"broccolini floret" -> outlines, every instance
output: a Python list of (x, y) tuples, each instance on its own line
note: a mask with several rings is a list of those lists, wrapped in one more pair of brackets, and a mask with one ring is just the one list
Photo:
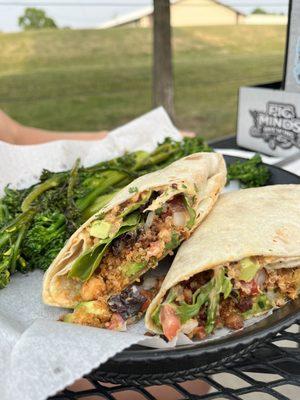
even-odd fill
[(266, 185), (270, 177), (270, 172), (267, 166), (262, 163), (261, 155), (257, 154), (250, 159), (245, 161), (237, 161), (227, 166), (227, 174), (228, 181), (233, 180), (239, 180), (243, 187), (247, 188), (254, 187), (258, 187)]
[(66, 228), (66, 217), (62, 214), (58, 212), (49, 212), (39, 213), (34, 216), (31, 226), (28, 230), (24, 239), (22, 247), (22, 251), (23, 257), (27, 260), (29, 269), (39, 268), (43, 270), (46, 270), (60, 250), (64, 245), (65, 242), (68, 238), (68, 232)]

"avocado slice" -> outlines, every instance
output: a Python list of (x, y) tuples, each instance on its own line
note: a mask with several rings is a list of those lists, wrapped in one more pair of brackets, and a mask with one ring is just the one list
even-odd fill
[(143, 269), (146, 265), (146, 263), (144, 262), (131, 262), (133, 263), (129, 263), (125, 265), (124, 265), (123, 269), (126, 276), (131, 277), (135, 275)]
[(257, 262), (250, 259), (252, 258), (245, 258), (241, 260), (239, 264), (240, 266), (241, 271), (240, 269), (239, 279), (244, 281), (247, 282), (251, 281), (254, 277), (259, 269), (260, 269), (260, 264)]
[(65, 314), (63, 317), (63, 322), (72, 323), (74, 323), (74, 314), (72, 313), (67, 313), (69, 314)]
[(100, 317), (107, 317), (108, 310), (100, 303), (99, 302), (94, 300), (95, 301), (90, 301), (82, 302), (78, 303), (74, 310), (74, 311), (75, 312), (66, 314), (63, 318), (63, 322), (74, 323), (78, 322), (78, 316), (80, 315), (81, 317), (87, 314), (90, 314), (95, 315)]
[(111, 230), (112, 224), (111, 224), (104, 220), (100, 221), (95, 221), (92, 225), (89, 232), (91, 236), (101, 239), (105, 239), (109, 237), (109, 234)]

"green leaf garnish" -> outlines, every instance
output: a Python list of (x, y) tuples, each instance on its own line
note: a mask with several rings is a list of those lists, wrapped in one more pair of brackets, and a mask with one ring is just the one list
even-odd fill
[(71, 278), (76, 278), (84, 282), (90, 278), (94, 272), (98, 267), (107, 249), (113, 240), (119, 236), (125, 233), (135, 229), (138, 224), (140, 220), (140, 214), (137, 212), (129, 215), (123, 222), (119, 230), (113, 237), (102, 240), (91, 249), (85, 251), (73, 264), (67, 276)]

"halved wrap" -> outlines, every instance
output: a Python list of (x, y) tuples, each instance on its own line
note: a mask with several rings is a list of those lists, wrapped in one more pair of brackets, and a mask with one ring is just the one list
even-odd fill
[[(226, 167), (222, 156), (215, 153), (196, 153), (175, 162), (162, 170), (140, 177), (116, 194), (113, 198), (102, 210), (92, 217), (73, 234), (46, 272), (43, 285), (43, 299), (46, 304), (75, 309), (74, 313), (66, 316), (65, 321), (101, 327), (120, 329), (126, 321), (132, 321), (143, 312), (154, 295), (157, 283), (147, 284), (147, 288), (143, 287), (140, 277), (151, 268), (155, 268), (160, 260), (179, 246), (182, 241), (187, 239), (203, 218), (209, 213), (226, 181)], [(137, 286), (132, 284), (138, 282)]]
[(290, 299), (296, 299), (299, 294), (300, 284), (300, 185), (278, 185), (259, 188), (242, 190), (221, 195), (215, 207), (198, 229), (194, 233), (180, 248), (157, 295), (149, 306), (146, 315), (146, 325), (149, 330), (164, 335), (171, 341), (180, 331), (192, 338), (202, 339), (219, 327), (225, 326), (231, 329), (241, 329), (245, 319), (265, 312), (276, 306), (280, 307)]

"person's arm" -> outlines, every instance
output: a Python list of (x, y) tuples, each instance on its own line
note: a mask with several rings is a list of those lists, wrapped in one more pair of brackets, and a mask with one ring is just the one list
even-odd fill
[(47, 142), (57, 140), (96, 140), (103, 139), (107, 135), (107, 131), (93, 132), (59, 132), (51, 131), (30, 127), (25, 126), (15, 121), (2, 111), (0, 109), (0, 140), (3, 141), (14, 144), (27, 145)]
[[(21, 145), (26, 145), (42, 143), (58, 140), (98, 140), (103, 139), (107, 135), (108, 131), (92, 132), (56, 132), (32, 127), (28, 127), (18, 123), (2, 111), (0, 109), (0, 141), (4, 141), (9, 143)], [(182, 136), (192, 137), (196, 136), (193, 132), (181, 131)]]

